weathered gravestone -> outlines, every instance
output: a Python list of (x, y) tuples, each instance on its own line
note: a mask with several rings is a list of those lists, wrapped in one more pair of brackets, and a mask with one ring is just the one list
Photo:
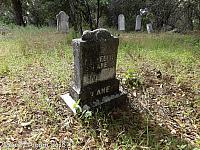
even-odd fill
[(97, 29), (93, 31), (85, 31), (83, 34), (81, 39), (75, 39), (72, 41), (74, 58), (74, 79), (71, 85), (69, 94), (61, 96), (70, 108), (75, 112), (75, 110), (72, 105), (75, 104), (75, 101), (80, 100), (80, 105), (82, 109), (87, 109), (99, 106), (103, 104), (108, 104), (109, 101), (111, 105), (119, 102), (125, 102), (126, 98), (126, 94), (119, 89), (119, 80), (116, 79), (116, 67), (118, 47), (119, 43), (119, 39), (113, 36), (105, 29)]
[(120, 14), (118, 17), (118, 30), (120, 31), (124, 31), (125, 29), (125, 18), (123, 14)]
[(57, 29), (59, 32), (66, 33), (69, 31), (69, 24), (68, 20), (69, 22), (69, 17), (64, 11), (60, 11), (58, 15), (56, 15), (57, 21)]
[(141, 23), (142, 19), (141, 15), (137, 15), (136, 19), (135, 30), (136, 31), (140, 31), (141, 29)]
[(146, 23), (147, 31), (148, 33), (152, 33), (153, 31), (152, 23), (148, 23), (147, 25)]

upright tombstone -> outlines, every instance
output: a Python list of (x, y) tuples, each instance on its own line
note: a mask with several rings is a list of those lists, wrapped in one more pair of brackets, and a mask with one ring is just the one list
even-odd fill
[(120, 14), (118, 17), (118, 30), (121, 31), (125, 31), (125, 18), (123, 14)]
[(148, 33), (152, 33), (153, 31), (152, 23), (147, 23), (149, 24), (146, 24), (147, 31)]
[(141, 23), (142, 19), (141, 15), (137, 15), (136, 19), (135, 30), (136, 31), (141, 31)]
[(72, 41), (74, 58), (74, 78), (72, 83), (70, 87), (69, 93), (61, 96), (62, 98), (72, 110), (73, 112), (77, 112), (73, 107), (77, 100), (80, 100), (80, 108), (87, 109), (91, 108), (96, 107), (109, 102), (112, 104), (112, 102), (125, 102), (126, 98), (126, 94), (120, 90), (119, 85), (119, 80), (116, 79), (116, 67), (118, 47), (119, 43), (119, 39), (113, 36), (105, 29), (97, 29), (93, 31), (85, 31), (80, 39), (75, 39)]
[(68, 20), (69, 22), (69, 17), (64, 11), (60, 11), (58, 15), (56, 15), (57, 21), (57, 29), (59, 32), (66, 33), (69, 31), (69, 24)]

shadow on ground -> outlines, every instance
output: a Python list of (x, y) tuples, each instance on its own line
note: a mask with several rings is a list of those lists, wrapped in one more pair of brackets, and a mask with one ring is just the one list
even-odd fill
[(83, 125), (88, 129), (92, 136), (96, 136), (96, 138), (102, 147), (105, 147), (109, 149), (166, 149), (174, 150), (181, 149), (192, 149), (192, 145), (184, 141), (179, 138), (174, 136), (168, 131), (163, 127), (161, 127), (153, 121), (153, 120), (148, 114), (140, 113), (139, 110), (134, 110), (129, 103), (124, 105), (117, 108), (113, 108), (109, 110), (98, 110), (94, 113), (94, 117), (89, 121), (83, 121)]

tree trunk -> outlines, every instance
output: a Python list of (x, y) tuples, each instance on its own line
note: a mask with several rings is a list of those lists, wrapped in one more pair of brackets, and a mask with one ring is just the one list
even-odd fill
[(79, 24), (80, 32), (79, 30), (81, 37), (83, 33), (82, 20), (82, 14), (80, 12), (80, 20)]
[(192, 31), (193, 29), (193, 6), (191, 4), (187, 4), (189, 5), (186, 7), (186, 29)]
[(15, 16), (16, 24), (20, 26), (23, 26), (21, 25), (25, 26), (25, 24), (23, 20), (22, 9), (22, 5), (20, 0), (12, 0), (12, 4), (14, 12), (15, 12)]
[(99, 26), (99, 22), (100, 14), (100, 0), (97, 0), (97, 13), (96, 26), (96, 30)]
[(198, 18), (198, 24), (197, 29), (200, 30), (200, 16), (196, 17)]
[(87, 10), (87, 14), (88, 16), (90, 29), (91, 31), (94, 30), (93, 25), (92, 17), (89, 4), (87, 0), (85, 0), (85, 5), (87, 6), (85, 6)]

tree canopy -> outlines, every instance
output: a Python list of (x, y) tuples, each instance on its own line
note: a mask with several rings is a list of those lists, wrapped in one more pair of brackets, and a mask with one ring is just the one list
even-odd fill
[(47, 25), (49, 21), (55, 22), (56, 16), (61, 10), (66, 12), (70, 17), (70, 25), (77, 29), (82, 31), (82, 26), (88, 26), (91, 30), (99, 27), (99, 22), (102, 21), (105, 26), (117, 26), (117, 18), (120, 13), (124, 14), (126, 21), (126, 30), (134, 30), (135, 19), (138, 14), (141, 8), (148, 8), (152, 15), (154, 28), (158, 30), (162, 29), (163, 25), (168, 25), (174, 28), (180, 28), (183, 30), (187, 30), (200, 29), (200, 5), (198, 0), (133, 0), (22, 0), (2, 0), (0, 3), (0, 15), (1, 13), (0, 21), (6, 23), (10, 23), (14, 22), (18, 25), (25, 25), (24, 15), (28, 17), (30, 23), (39, 26)]

